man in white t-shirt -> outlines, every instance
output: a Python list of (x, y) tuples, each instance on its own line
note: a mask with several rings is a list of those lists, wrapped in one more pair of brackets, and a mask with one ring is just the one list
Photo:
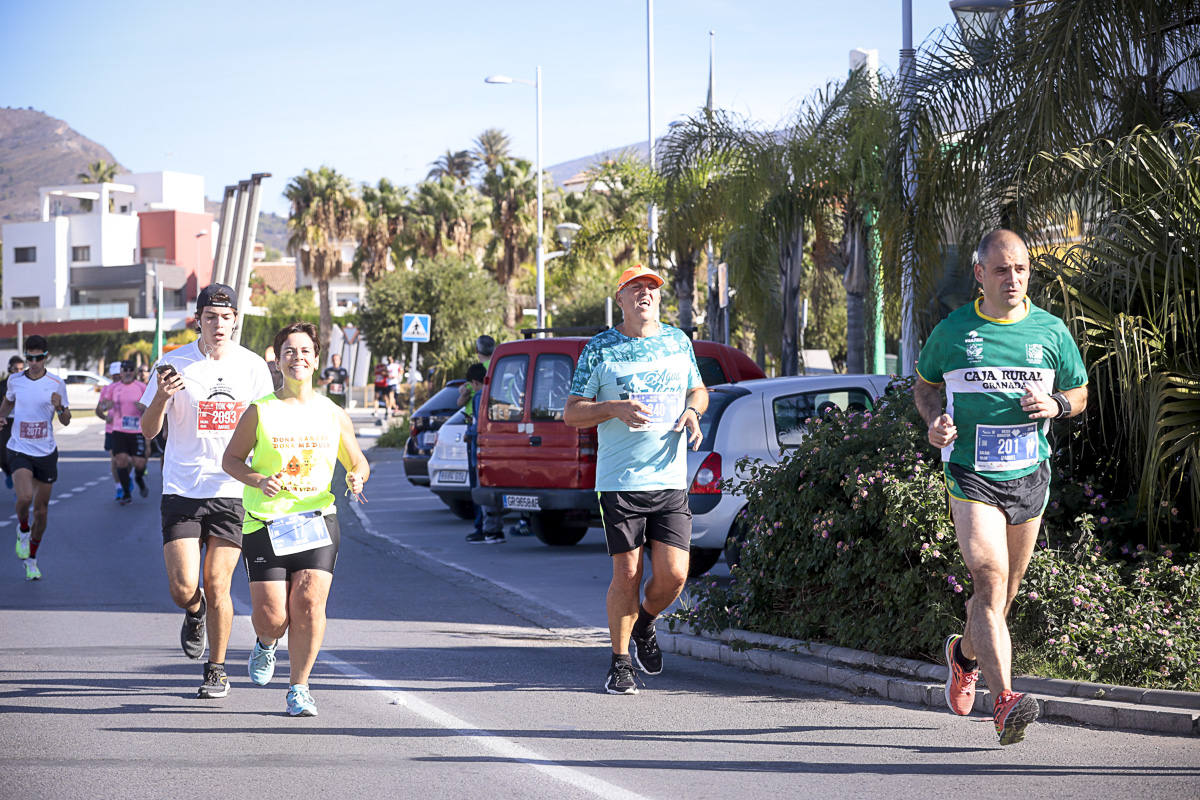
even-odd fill
[[(16, 496), (16, 510), (19, 526), (15, 554), (24, 561), (26, 580), (39, 580), (42, 576), (36, 558), (45, 531), (52, 485), (57, 479), (58, 452), (53, 430), (53, 419), (56, 415), (63, 426), (68, 425), (72, 415), (66, 404), (67, 393), (65, 383), (57, 376), (46, 371), (47, 341), (36, 333), (25, 340), (25, 358), (28, 366), (25, 372), (12, 375), (8, 380), (4, 398), (0, 405), (0, 421), (11, 414), (11, 434), (7, 446), (7, 463), (11, 470)], [(31, 504), (33, 508), (32, 524), (28, 516)]]
[(212, 284), (201, 291), (196, 302), (200, 339), (163, 356), (155, 366), (157, 375), (142, 397), (141, 431), (148, 440), (156, 436), (167, 421), (167, 440), (163, 466), (162, 524), (166, 570), (173, 601), (186, 612), (180, 639), (185, 655), (196, 660), (203, 656), (207, 637), (209, 656), (197, 698), (224, 698), (230, 690), (224, 662), (233, 616), (229, 585), (241, 554), (243, 508), (241, 484), (226, 474), (220, 465), (224, 450), (245, 408), (254, 400), (273, 393), (272, 377), (264, 360), (232, 339), (238, 318), (235, 291), (226, 285)]

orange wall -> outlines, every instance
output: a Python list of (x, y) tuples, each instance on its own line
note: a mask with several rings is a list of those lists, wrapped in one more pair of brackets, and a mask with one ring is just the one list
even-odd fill
[[(165, 247), (164, 257), (185, 268), (188, 274), (186, 299), (189, 303), (195, 299), (200, 288), (211, 282), (213, 265), (212, 252), (212, 215), (189, 213), (171, 210), (140, 212), (140, 248)], [(196, 237), (199, 232), (205, 232), (204, 236)]]

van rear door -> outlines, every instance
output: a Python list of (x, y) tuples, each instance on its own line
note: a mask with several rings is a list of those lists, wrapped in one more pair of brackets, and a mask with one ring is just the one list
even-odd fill
[(525, 426), (530, 357), (528, 352), (517, 352), (498, 356), (491, 366), (491, 374), (479, 413), (479, 458), (477, 466), (480, 486), (519, 486), (521, 468), (529, 446)]

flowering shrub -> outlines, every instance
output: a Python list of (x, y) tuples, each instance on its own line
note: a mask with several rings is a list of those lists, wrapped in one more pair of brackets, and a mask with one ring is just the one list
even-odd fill
[[(809, 420), (809, 436), (776, 467), (755, 461), (746, 465), (750, 479), (739, 488), (749, 500), (743, 523), (749, 534), (729, 586), (707, 581), (694, 586), (674, 619), (708, 631), (732, 627), (874, 651), (884, 654), (941, 661), (941, 643), (948, 632), (961, 631), (971, 585), (948, 515), (939, 454), (925, 440), (925, 428), (911, 399), (911, 382), (896, 382), (875, 411)], [(1109, 557), (1120, 554), (1095, 542), (1096, 516), (1083, 514), (1073, 534), (1051, 513), (1011, 617), (1017, 669), (1033, 669), (1045, 675), (1178, 688), (1200, 689), (1200, 563), (1162, 554), (1139, 554), (1127, 563)], [(1085, 487), (1073, 501), (1090, 504)], [(1091, 506), (1106, 513), (1103, 497)]]

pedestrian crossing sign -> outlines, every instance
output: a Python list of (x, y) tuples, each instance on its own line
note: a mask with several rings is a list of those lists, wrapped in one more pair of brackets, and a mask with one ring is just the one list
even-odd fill
[(421, 342), (430, 342), (430, 334), (431, 320), (429, 314), (407, 313), (403, 315), (402, 334), (402, 341)]

